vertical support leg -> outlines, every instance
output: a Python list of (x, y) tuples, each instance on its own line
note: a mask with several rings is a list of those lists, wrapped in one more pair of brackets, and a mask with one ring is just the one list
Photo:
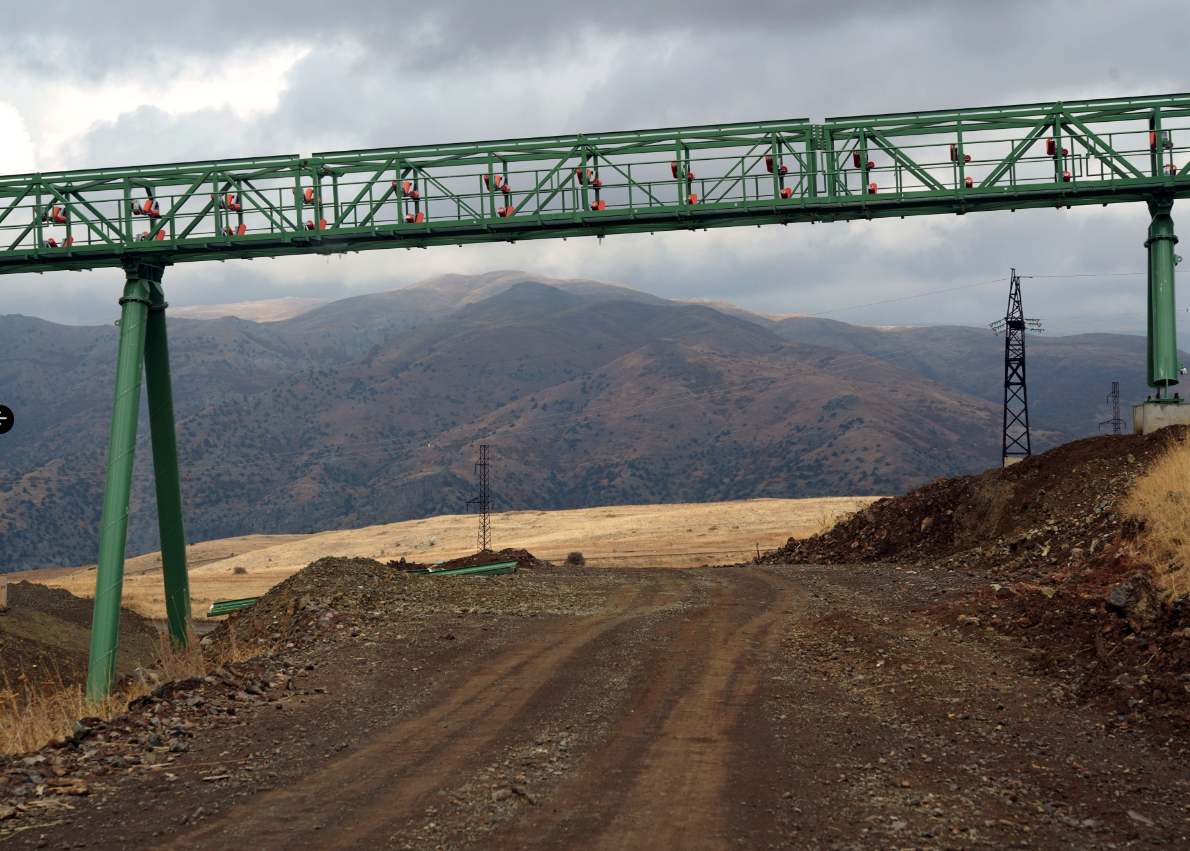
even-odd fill
[(1148, 203), (1152, 218), (1145, 245), (1148, 250), (1148, 337), (1147, 384), (1157, 389), (1160, 399), (1162, 389), (1178, 384), (1178, 375), (1182, 365), (1177, 358), (1177, 348), (1175, 312), (1174, 246), (1177, 242), (1171, 217), (1172, 199), (1154, 198)]
[(176, 650), (188, 646), (191, 623), (191, 615), (175, 423), (166, 324), (165, 303), (161, 283), (162, 269), (158, 267), (144, 276), (150, 279), (151, 303), (148, 313), (144, 358), (159, 525), (166, 609), (171, 646)]
[(87, 684), (87, 697), (98, 700), (110, 693), (115, 671), (131, 483), (135, 447), (147, 313), (150, 302), (150, 282), (143, 279), (139, 265), (131, 265), (125, 269), (127, 277), (123, 297), (115, 381), (115, 388), (100, 539), (93, 622)]

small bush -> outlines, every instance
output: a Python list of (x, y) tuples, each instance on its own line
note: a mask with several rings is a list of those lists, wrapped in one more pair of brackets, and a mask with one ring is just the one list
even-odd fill
[(237, 566), (233, 568), (233, 574), (247, 574), (247, 569), (242, 566)]
[(585, 564), (585, 559), (582, 553), (578, 551), (574, 551), (569, 553), (566, 559), (566, 564), (580, 566)]
[(1185, 492), (1190, 489), (1190, 443), (1171, 441), (1170, 446), (1135, 483), (1120, 505), (1122, 514), (1145, 524), (1141, 539), (1142, 552), (1154, 568), (1156, 583), (1168, 599), (1190, 598), (1190, 507)]

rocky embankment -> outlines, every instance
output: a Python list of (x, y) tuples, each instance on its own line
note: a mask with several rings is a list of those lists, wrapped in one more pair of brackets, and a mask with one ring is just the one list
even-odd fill
[(903, 565), (906, 570), (927, 566), (986, 577), (989, 583), (960, 602), (945, 603), (959, 629), (993, 629), (1030, 645), (1036, 665), (1064, 677), (1081, 697), (1107, 696), (1122, 714), (1142, 709), (1162, 721), (1190, 726), (1190, 607), (1185, 600), (1166, 600), (1155, 590), (1150, 566), (1139, 556), (1137, 525), (1121, 515), (1117, 507), (1133, 482), (1171, 441), (1187, 440), (1187, 429), (1171, 428), (1146, 436), (1103, 436), (1072, 442), (1004, 469), (933, 482), (899, 498), (884, 499), (842, 520), (826, 533), (801, 540), (790, 538), (785, 546), (756, 560), (764, 564), (832, 564), (886, 562)]

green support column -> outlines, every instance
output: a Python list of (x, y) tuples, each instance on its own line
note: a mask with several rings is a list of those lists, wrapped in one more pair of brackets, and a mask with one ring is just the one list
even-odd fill
[(142, 267), (142, 275), (150, 281), (151, 304), (148, 313), (144, 359), (160, 537), (166, 608), (171, 646), (176, 650), (188, 646), (191, 623), (191, 613), (175, 422), (166, 325), (166, 304), (161, 286), (162, 268)]
[(1154, 198), (1148, 202), (1152, 219), (1145, 245), (1148, 251), (1148, 339), (1147, 378), (1149, 387), (1157, 388), (1160, 399), (1162, 389), (1177, 384), (1179, 371), (1182, 367), (1177, 355), (1174, 273), (1175, 262), (1174, 247), (1177, 242), (1170, 213), (1174, 202), (1168, 198)]
[(151, 284), (141, 276), (141, 266), (134, 264), (126, 267), (126, 285), (120, 303), (122, 307), (106, 480), (102, 516), (87, 688), (88, 698), (99, 700), (110, 692), (115, 670), (131, 483), (139, 409), (141, 376)]

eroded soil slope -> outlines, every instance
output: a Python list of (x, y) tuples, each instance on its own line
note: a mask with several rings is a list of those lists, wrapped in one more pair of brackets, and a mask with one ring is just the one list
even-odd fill
[[(0, 614), (0, 686), (18, 690), (27, 687), (51, 689), (81, 684), (86, 679), (94, 601), (77, 597), (65, 590), (21, 580), (8, 585), (8, 609)], [(135, 612), (123, 608), (120, 623), (120, 641), (117, 656), (117, 676), (129, 676), (138, 665), (151, 665), (161, 651), (158, 631)]]
[(1190, 725), (1190, 607), (1185, 600), (1166, 601), (1154, 590), (1151, 569), (1138, 555), (1138, 526), (1121, 516), (1117, 505), (1132, 483), (1171, 442), (1187, 440), (1186, 428), (1169, 428), (1147, 436), (1103, 436), (1069, 443), (1001, 470), (937, 481), (899, 498), (880, 500), (821, 534), (802, 540), (790, 539), (785, 546), (757, 560), (764, 563), (887, 562), (912, 567), (940, 568), (984, 580), (966, 599), (932, 606), (935, 615), (970, 629), (991, 629), (1028, 645), (1033, 664), (1064, 681), (1082, 698), (1105, 695), (1124, 726), (1131, 711), (1152, 709), (1163, 725)]

